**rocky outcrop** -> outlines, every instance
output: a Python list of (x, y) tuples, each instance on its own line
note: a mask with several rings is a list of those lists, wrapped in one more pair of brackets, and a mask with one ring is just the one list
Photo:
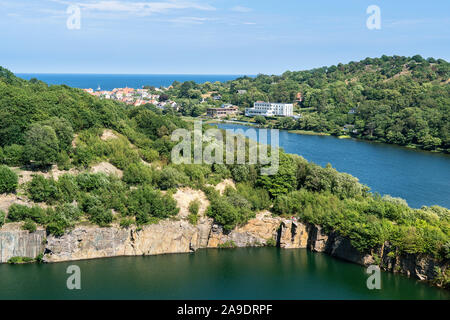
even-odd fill
[(282, 248), (288, 249), (293, 248), (307, 248), (309, 235), (308, 229), (308, 225), (296, 221), (290, 220), (283, 220), (279, 228), (278, 232), (277, 245)]
[(449, 268), (449, 261), (439, 262), (430, 256), (421, 254), (409, 254), (391, 255), (389, 254), (393, 249), (389, 242), (385, 242), (383, 246), (373, 250), (369, 253), (364, 253), (357, 250), (351, 243), (350, 239), (339, 235), (335, 232), (326, 233), (322, 227), (314, 225), (307, 225), (309, 231), (308, 248), (313, 251), (326, 253), (337, 258), (364, 266), (375, 265), (379, 265), (383, 270), (402, 274), (422, 280), (432, 280), (436, 277), (435, 267), (439, 267), (442, 271)]
[(35, 232), (31, 233), (29, 231), (23, 230), (21, 228), (22, 223), (9, 223), (0, 228), (0, 263), (6, 263), (10, 258), (17, 257), (27, 257), (36, 258), (39, 254), (44, 253), (46, 232), (43, 228), (38, 228)]
[(307, 225), (308, 235), (308, 247), (311, 251), (318, 252), (323, 252), (340, 259), (366, 266), (376, 263), (372, 254), (362, 253), (353, 246), (348, 238), (341, 236), (335, 232), (328, 232), (322, 227), (317, 225), (309, 224)]
[(156, 224), (148, 225), (138, 229), (135, 226), (125, 229), (115, 226), (106, 228), (102, 228), (94, 226), (79, 226), (61, 237), (48, 236), (45, 252), (44, 261), (49, 262), (55, 262), (96, 258), (120, 256), (152, 255), (170, 253), (184, 253), (193, 251), (199, 248), (206, 247), (208, 236), (211, 228), (212, 220), (203, 218), (197, 226), (193, 226), (184, 220), (165, 220)]
[(270, 240), (276, 241), (277, 236), (277, 232), (280, 226), (282, 219), (277, 217), (272, 217), (270, 213), (266, 211), (258, 214), (254, 219), (249, 220), (247, 224), (241, 227), (237, 227), (229, 233), (225, 233), (223, 229), (220, 225), (216, 224), (212, 225), (211, 233), (208, 240), (207, 248), (216, 248), (223, 244), (230, 243), (238, 247), (263, 246)]
[(432, 280), (435, 276), (435, 267), (445, 270), (450, 267), (448, 261), (440, 262), (426, 255), (420, 254), (413, 254), (389, 255), (394, 249), (389, 242), (385, 242), (383, 246), (379, 251), (381, 259), (381, 265), (384, 270), (392, 272), (399, 272), (412, 277), (422, 280)]

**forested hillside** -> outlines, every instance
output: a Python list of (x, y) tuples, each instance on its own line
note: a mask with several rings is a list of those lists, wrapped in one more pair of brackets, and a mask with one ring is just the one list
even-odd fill
[[(443, 59), (425, 59), (418, 55), (413, 57), (385, 56), (378, 58), (368, 58), (361, 61), (304, 71), (286, 72), (279, 76), (259, 75), (255, 78), (245, 77), (222, 84), (218, 83), (198, 85), (192, 82), (180, 84), (176, 82), (170, 93), (184, 102), (183, 114), (196, 116), (204, 112), (205, 104), (197, 104), (201, 95), (210, 92), (221, 93), (223, 102), (233, 103), (243, 108), (252, 106), (254, 102), (259, 100), (275, 102), (297, 103), (296, 112), (303, 116), (298, 120), (287, 118), (276, 121), (272, 124), (281, 129), (295, 129), (329, 133), (335, 135), (348, 134), (359, 138), (401, 145), (408, 145), (429, 150), (450, 152), (450, 64)], [(301, 94), (301, 101), (297, 101), (297, 93)], [(211, 98), (207, 104), (214, 104)], [(245, 94), (238, 90), (248, 90)]]
[[(113, 224), (125, 228), (133, 224), (140, 226), (174, 216), (179, 212), (172, 195), (182, 186), (204, 191), (210, 203), (206, 214), (224, 227), (225, 232), (245, 223), (261, 210), (271, 210), (275, 215), (294, 216), (301, 220), (324, 226), (329, 231), (333, 230), (349, 238), (354, 246), (363, 252), (369, 252), (389, 241), (395, 249), (395, 254), (412, 253), (426, 254), (441, 260), (450, 259), (450, 243), (449, 236), (450, 210), (436, 206), (411, 209), (404, 201), (387, 196), (374, 195), (354, 177), (337, 171), (330, 166), (323, 168), (300, 157), (280, 152), (279, 169), (273, 176), (260, 175), (260, 165), (236, 164), (172, 164), (169, 154), (176, 143), (170, 140), (171, 133), (177, 128), (189, 128), (191, 124), (174, 115), (165, 115), (151, 105), (135, 107), (92, 97), (81, 90), (62, 86), (49, 86), (36, 80), (26, 81), (17, 78), (7, 70), (1, 69), (0, 83), (0, 195), (21, 201), (28, 200), (27, 205), (15, 201), (4, 212), (0, 211), (0, 225), (11, 222), (22, 222), (24, 229), (34, 232), (37, 224), (44, 226), (48, 233), (60, 236), (80, 222), (107, 226)], [(89, 169), (100, 163), (105, 163), (123, 175), (95, 173)], [(228, 187), (222, 195), (213, 187), (226, 179), (233, 179), (236, 188)], [(191, 203), (189, 221), (193, 224), (197, 223), (198, 204)], [(24, 181), (23, 174), (30, 171), (34, 172), (29, 181)], [(59, 170), (57, 178), (45, 173), (55, 172), (55, 167)], [(261, 80), (240, 79), (252, 83)]]

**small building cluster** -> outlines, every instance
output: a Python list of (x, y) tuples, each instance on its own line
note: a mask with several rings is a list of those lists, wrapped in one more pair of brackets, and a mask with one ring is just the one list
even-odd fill
[(178, 105), (173, 101), (160, 101), (160, 95), (156, 94), (152, 94), (148, 89), (121, 88), (116, 88), (110, 91), (102, 90), (99, 89), (95, 91), (91, 89), (82, 89), (86, 92), (94, 96), (105, 99), (109, 99), (123, 102), (130, 105), (138, 106), (146, 104), (151, 104), (161, 109), (168, 107), (178, 109)]
[(236, 106), (229, 104), (224, 104), (219, 108), (208, 108), (207, 111), (207, 116), (217, 118), (221, 118), (229, 116), (238, 114), (240, 109)]

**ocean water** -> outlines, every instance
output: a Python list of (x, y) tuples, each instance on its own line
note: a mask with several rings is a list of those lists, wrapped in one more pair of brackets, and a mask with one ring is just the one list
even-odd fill
[(115, 88), (129, 87), (130, 88), (141, 88), (146, 85), (158, 87), (168, 87), (175, 81), (182, 82), (189, 81), (193, 81), (197, 83), (214, 82), (224, 82), (235, 79), (244, 75), (209, 75), (169, 74), (150, 74), (146, 75), (134, 74), (39, 74), (19, 73), (15, 76), (28, 80), (35, 78), (52, 85), (59, 85), (64, 84), (69, 86), (83, 89), (88, 88), (98, 89), (99, 85), (102, 90), (111, 90)]

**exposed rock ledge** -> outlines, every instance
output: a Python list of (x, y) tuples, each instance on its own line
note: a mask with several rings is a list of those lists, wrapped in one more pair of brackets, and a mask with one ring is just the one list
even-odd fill
[(201, 248), (216, 248), (221, 245), (229, 243), (239, 247), (262, 246), (270, 240), (282, 248), (307, 248), (316, 252), (323, 252), (335, 257), (365, 266), (376, 263), (375, 254), (385, 270), (402, 273), (423, 280), (432, 280), (435, 276), (433, 267), (438, 266), (444, 269), (448, 268), (448, 263), (442, 264), (427, 256), (421, 255), (404, 255), (394, 258), (389, 258), (390, 247), (389, 242), (371, 254), (362, 254), (352, 246), (350, 240), (333, 232), (327, 233), (319, 226), (294, 221), (277, 217), (272, 217), (269, 212), (262, 212), (244, 226), (236, 228), (228, 234), (224, 233), (222, 227), (214, 223), (212, 219), (205, 217), (200, 218), (198, 225), (194, 226), (183, 219), (162, 221), (157, 224), (148, 225), (138, 229), (132, 227), (125, 229), (115, 226), (104, 228), (82, 224), (61, 237), (47, 236), (42, 228), (31, 234), (27, 231), (21, 230), (18, 224), (7, 224), (0, 229), (0, 262), (7, 262), (9, 258), (16, 256), (36, 257), (40, 253), (44, 252), (44, 262), (57, 262), (119, 256), (152, 255), (170, 253), (185, 253), (194, 251)]

